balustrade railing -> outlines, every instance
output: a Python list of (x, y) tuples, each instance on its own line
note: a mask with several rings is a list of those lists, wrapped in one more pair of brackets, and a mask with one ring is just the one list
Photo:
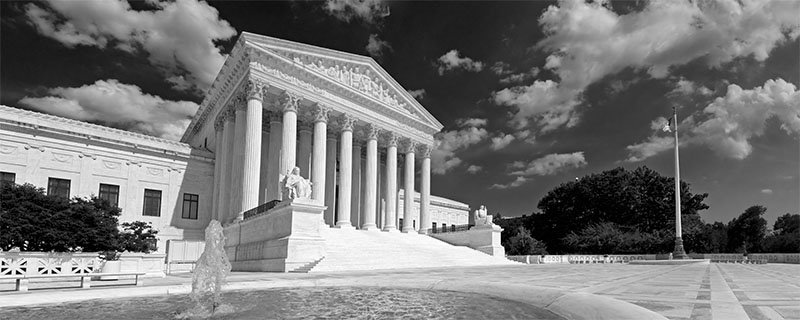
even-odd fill
[(447, 233), (460, 232), (467, 231), (474, 225), (465, 224), (463, 225), (451, 225), (439, 228), (430, 228), (426, 229), (427, 233), (430, 234)]
[(276, 206), (281, 200), (273, 200), (268, 202), (267, 202), (256, 207), (248, 210), (244, 212), (243, 217), (244, 220), (252, 219), (253, 218), (264, 214), (268, 211)]

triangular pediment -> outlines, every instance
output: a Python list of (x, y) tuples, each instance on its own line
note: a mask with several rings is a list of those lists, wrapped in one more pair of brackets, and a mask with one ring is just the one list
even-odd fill
[(428, 127), (434, 132), (441, 130), (442, 124), (429, 113), (424, 107), (399, 84), (371, 57), (358, 55), (251, 33), (243, 32), (242, 36), (247, 47), (252, 48), (251, 59), (257, 62), (260, 55), (269, 55), (271, 59), (277, 59), (295, 69), (319, 78), (334, 86), (338, 86), (352, 95), (357, 95), (363, 99), (368, 99), (378, 105), (404, 115), (423, 124)]

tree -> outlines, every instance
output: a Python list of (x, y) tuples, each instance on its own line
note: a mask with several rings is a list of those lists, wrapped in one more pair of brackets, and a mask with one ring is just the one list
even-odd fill
[(758, 252), (760, 249), (760, 245), (766, 234), (766, 228), (767, 222), (762, 216), (766, 213), (767, 208), (759, 205), (755, 205), (748, 208), (738, 217), (730, 221), (728, 225), (728, 248), (729, 252), (741, 252), (745, 253), (752, 252)]
[(120, 248), (125, 251), (132, 252), (150, 253), (156, 249), (154, 245), (158, 231), (154, 230), (150, 222), (136, 221), (132, 222), (126, 222), (122, 224), (124, 232), (120, 233)]
[(70, 199), (46, 195), (43, 189), (31, 185), (3, 184), (0, 188), (0, 249), (7, 250), (16, 247), (23, 251), (52, 251), (63, 252), (116, 250), (118, 246), (118, 231), (117, 226), (120, 209), (109, 205), (106, 201), (95, 198), (78, 198)]
[[(613, 223), (623, 232), (639, 232), (641, 238), (653, 242), (645, 244), (634, 241), (636, 236), (629, 237), (630, 241), (649, 248), (660, 248), (664, 237), (670, 233), (674, 234), (674, 178), (662, 176), (655, 171), (643, 166), (631, 171), (621, 167), (596, 174), (589, 175), (577, 180), (564, 183), (550, 191), (540, 200), (538, 207), (542, 213), (533, 217), (537, 236), (547, 244), (547, 248), (556, 253), (568, 253), (576, 247), (566, 244), (567, 236), (572, 233), (579, 235), (585, 228), (605, 223)], [(692, 194), (687, 183), (681, 181), (681, 208), (684, 216), (692, 216), (709, 207), (704, 202), (708, 194)]]
[(546, 255), (547, 253), (546, 247), (544, 243), (533, 238), (528, 230), (521, 226), (519, 226), (515, 235), (509, 239), (508, 243), (507, 252), (508, 255)]
[(761, 245), (762, 252), (775, 253), (800, 253), (800, 214), (793, 214), (786, 213), (785, 215), (778, 217), (773, 226), (773, 233), (764, 238)]

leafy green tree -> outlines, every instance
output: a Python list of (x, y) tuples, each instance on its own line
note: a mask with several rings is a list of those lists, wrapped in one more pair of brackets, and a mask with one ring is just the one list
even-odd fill
[(43, 189), (32, 185), (2, 184), (0, 191), (0, 249), (7, 250), (16, 247), (23, 251), (55, 251), (60, 252), (116, 250), (118, 246), (118, 231), (117, 226), (120, 210), (97, 198), (78, 198), (70, 199), (46, 195)]
[(124, 231), (120, 235), (120, 248), (125, 251), (132, 252), (150, 253), (156, 249), (154, 245), (158, 231), (153, 229), (151, 222), (135, 221), (133, 222), (126, 222), (122, 224)]
[(519, 226), (515, 235), (510, 238), (508, 242), (509, 246), (506, 249), (508, 255), (546, 255), (547, 253), (546, 247), (544, 243), (533, 238), (528, 230), (521, 226)]
[(728, 226), (721, 222), (714, 222), (713, 224), (709, 224), (708, 235), (708, 240), (709, 245), (705, 253), (722, 253), (727, 252), (728, 242)]
[(746, 253), (755, 252), (759, 252), (761, 243), (766, 234), (766, 220), (762, 217), (765, 213), (767, 208), (759, 205), (755, 205), (748, 208), (738, 217), (730, 221), (728, 225), (728, 248), (729, 252), (742, 252)]
[(800, 253), (800, 214), (792, 214), (786, 213), (785, 215), (778, 217), (773, 226), (773, 233), (765, 237), (761, 246), (762, 252), (775, 253)]
[[(567, 243), (567, 239), (577, 240), (577, 238), (566, 238), (570, 234), (581, 235), (584, 229), (594, 225), (594, 230), (588, 230), (584, 235), (613, 236), (612, 230), (606, 227), (597, 229), (597, 224), (612, 223), (622, 232), (640, 232), (638, 236), (632, 235), (627, 243), (637, 243), (646, 248), (661, 248), (662, 243), (670, 232), (674, 235), (674, 179), (662, 176), (653, 170), (643, 166), (631, 171), (619, 168), (589, 175), (577, 180), (564, 183), (550, 191), (540, 200), (538, 207), (542, 213), (533, 217), (535, 233), (547, 244), (547, 248), (556, 253), (568, 253), (576, 247)], [(697, 215), (699, 211), (709, 208), (704, 202), (707, 194), (692, 194), (687, 183), (681, 182), (681, 209), (685, 216)], [(649, 239), (650, 243), (642, 243), (639, 239)], [(630, 249), (642, 253), (634, 247)], [(605, 234), (598, 231), (612, 232)]]

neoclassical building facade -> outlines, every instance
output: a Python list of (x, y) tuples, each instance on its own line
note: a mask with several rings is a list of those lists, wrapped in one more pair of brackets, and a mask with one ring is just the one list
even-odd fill
[[(123, 210), (121, 220), (151, 221), (160, 231), (159, 242), (169, 239), (203, 239), (202, 230), (212, 218), (230, 224), (250, 212), (266, 209), (282, 197), (279, 181), (292, 168), (299, 167), (302, 176), (312, 181), (312, 199), (325, 207), (324, 222), (333, 227), (426, 233), (428, 228), (467, 224), (469, 208), (466, 204), (430, 195), (431, 164), (430, 155), (435, 135), (443, 126), (371, 58), (244, 32), (238, 40), (180, 142), (161, 139), (87, 123), (9, 107), (0, 107), (0, 173), (3, 179), (19, 183), (30, 182), (51, 192), (68, 196), (98, 195), (115, 201)], [(415, 197), (404, 197), (404, 190), (412, 190)]]

